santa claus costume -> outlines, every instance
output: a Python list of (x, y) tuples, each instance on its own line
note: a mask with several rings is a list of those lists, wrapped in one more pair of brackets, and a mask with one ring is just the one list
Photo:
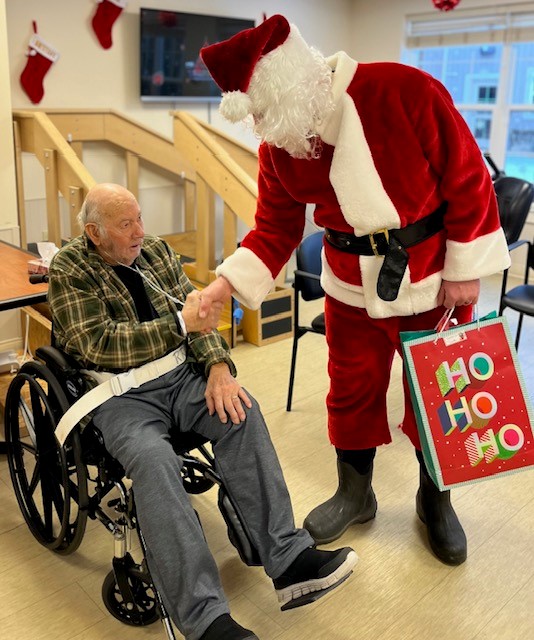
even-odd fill
[[(314, 223), (325, 229), (321, 283), (325, 292), (325, 319), (329, 358), (330, 390), (327, 399), (329, 437), (338, 454), (339, 488), (333, 497), (312, 511), (304, 523), (318, 542), (328, 542), (340, 536), (352, 524), (366, 521), (375, 516), (377, 502), (371, 485), (375, 447), (391, 442), (386, 410), (386, 396), (394, 353), (401, 352), (399, 332), (434, 328), (446, 309), (437, 302), (443, 282), (462, 283), (480, 279), (508, 267), (510, 260), (491, 179), (474, 138), (443, 85), (425, 72), (397, 63), (358, 63), (342, 51), (326, 59), (304, 41), (297, 28), (277, 14), (256, 27), (201, 50), (202, 58), (223, 93), (220, 112), (234, 123), (252, 114), (262, 142), (259, 149), (258, 201), (254, 228), (243, 240), (239, 248), (219, 266), (216, 272), (232, 285), (236, 297), (249, 308), (258, 308), (304, 234), (306, 204), (315, 203)], [(408, 387), (405, 381), (405, 417), (401, 427), (415, 446), (421, 465), (421, 484), (417, 497), (417, 511), (427, 530), (435, 555), (448, 564), (459, 564), (466, 559), (466, 538), (446, 492), (439, 493), (427, 476)], [(459, 322), (471, 320), (473, 300), (463, 300), (454, 312)], [(299, 104), (306, 103), (305, 117), (299, 119)], [(281, 134), (277, 129), (280, 122), (288, 126)]]

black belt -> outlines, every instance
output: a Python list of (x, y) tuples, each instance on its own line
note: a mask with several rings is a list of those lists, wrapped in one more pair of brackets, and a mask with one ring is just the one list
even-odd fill
[(385, 256), (379, 275), (377, 285), (377, 292), (380, 298), (386, 301), (392, 301), (396, 299), (408, 262), (408, 254), (406, 249), (427, 239), (443, 229), (443, 218), (448, 205), (445, 201), (433, 212), (427, 216), (401, 229), (380, 229), (365, 236), (360, 237), (326, 228), (325, 237), (328, 243), (339, 250), (358, 255), (374, 256)]

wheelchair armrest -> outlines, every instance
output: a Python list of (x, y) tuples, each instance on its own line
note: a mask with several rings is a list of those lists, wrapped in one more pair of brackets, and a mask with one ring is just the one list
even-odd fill
[(64, 375), (68, 375), (79, 371), (80, 366), (75, 359), (53, 346), (41, 346), (36, 351), (36, 356), (40, 359), (54, 372), (59, 372)]
[(82, 373), (80, 364), (72, 357), (53, 346), (43, 346), (36, 349), (36, 356), (45, 364), (61, 385), (69, 403), (75, 402), (86, 390), (87, 386), (86, 381)]

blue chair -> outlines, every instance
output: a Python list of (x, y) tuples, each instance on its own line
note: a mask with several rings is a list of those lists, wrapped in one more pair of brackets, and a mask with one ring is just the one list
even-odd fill
[(294, 333), (286, 410), (291, 412), (298, 344), (300, 338), (307, 333), (325, 335), (325, 324), (324, 311), (316, 316), (309, 325), (301, 325), (299, 317), (299, 302), (301, 297), (305, 302), (320, 299), (325, 295), (320, 283), (321, 263), (321, 252), (323, 244), (324, 230), (308, 235), (300, 244), (296, 252), (296, 263), (297, 267), (294, 273)]

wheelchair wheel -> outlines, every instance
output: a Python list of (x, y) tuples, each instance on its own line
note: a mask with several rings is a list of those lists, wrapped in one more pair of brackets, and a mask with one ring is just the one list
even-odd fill
[(53, 435), (57, 424), (69, 405), (61, 386), (53, 374), (41, 363), (32, 361), (24, 364), (8, 388), (5, 410), (5, 433), (9, 468), (14, 491), (23, 516), (31, 532), (40, 544), (60, 554), (69, 554), (77, 549), (84, 535), (87, 516), (86, 506), (88, 501), (87, 470), (81, 459), (81, 451), (78, 431), (74, 430), (62, 449)]
[(113, 569), (107, 574), (102, 587), (102, 597), (107, 610), (116, 618), (122, 622), (134, 626), (145, 626), (153, 623), (160, 618), (157, 600), (153, 586), (147, 576), (141, 571), (131, 570), (128, 576), (128, 583), (132, 591), (134, 603), (129, 605), (125, 602), (115, 577)]

